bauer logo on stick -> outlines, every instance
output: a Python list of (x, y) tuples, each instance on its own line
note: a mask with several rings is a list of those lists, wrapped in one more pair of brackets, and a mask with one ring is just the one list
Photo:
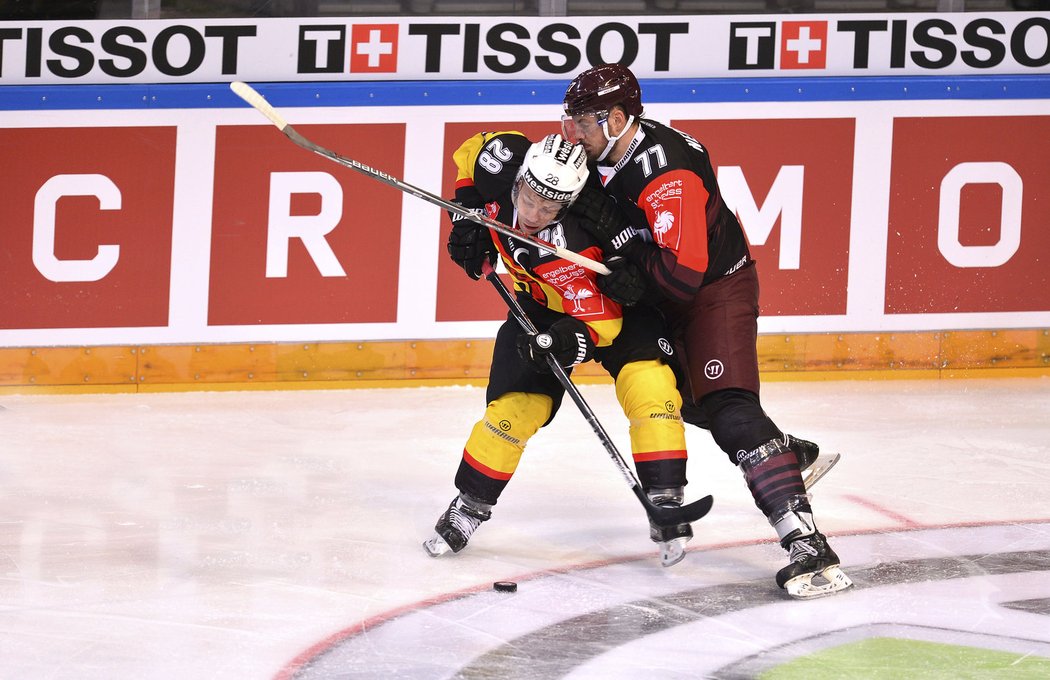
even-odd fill
[(271, 121), (289, 140), (300, 147), (427, 202), (498, 232), (518, 241), (528, 243), (546, 253), (555, 255), (601, 274), (608, 274), (612, 271), (602, 263), (570, 250), (558, 246), (479, 214), (475, 214), (466, 208), (420, 188), (407, 183), (385, 172), (374, 169), (352, 158), (345, 157), (321, 146), (306, 138), (289, 125), (261, 94), (244, 82), (236, 81), (229, 85), (236, 94)]

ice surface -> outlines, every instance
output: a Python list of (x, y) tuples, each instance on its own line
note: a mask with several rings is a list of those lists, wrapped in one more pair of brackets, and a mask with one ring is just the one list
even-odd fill
[[(429, 558), (420, 546), (455, 491), (452, 482), (466, 436), (485, 405), (483, 389), (464, 387), (322, 391), (0, 396), (0, 565), (0, 677), (25, 678), (515, 677), (630, 678), (658, 669), (661, 677), (748, 677), (782, 661), (846, 641), (882, 636), (1003, 650), (1033, 659), (1050, 655), (1050, 379), (772, 383), (763, 387), (764, 406), (781, 428), (843, 453), (843, 460), (814, 490), (815, 514), (858, 586), (854, 591), (815, 602), (787, 601), (771, 579), (785, 559), (736, 470), (702, 430), (690, 429), (689, 501), (713, 493), (715, 509), (699, 523), (683, 563), (661, 569), (643, 512), (593, 433), (568, 400), (554, 423), (537, 434), (493, 515), (460, 555)], [(625, 456), (629, 456), (627, 428), (610, 386), (588, 385), (582, 391)], [(495, 580), (518, 581), (515, 595), (492, 592)]]

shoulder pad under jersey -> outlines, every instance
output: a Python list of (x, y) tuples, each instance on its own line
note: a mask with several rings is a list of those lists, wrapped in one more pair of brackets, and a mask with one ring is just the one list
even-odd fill
[(457, 184), (462, 184), (464, 180), (471, 181), (485, 200), (495, 200), (510, 190), (531, 142), (519, 132), (495, 132), (478, 134), (465, 141), (453, 155), (458, 171)]

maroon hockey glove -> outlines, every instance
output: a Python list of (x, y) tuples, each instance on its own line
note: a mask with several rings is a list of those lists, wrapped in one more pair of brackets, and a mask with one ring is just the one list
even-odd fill
[(604, 264), (612, 270), (610, 274), (597, 276), (597, 284), (600, 291), (605, 295), (623, 306), (632, 306), (642, 301), (646, 293), (646, 279), (639, 267), (635, 264), (619, 256), (615, 256), (605, 260)]
[(520, 334), (516, 341), (518, 352), (534, 371), (541, 372), (550, 372), (546, 356), (552, 355), (560, 365), (567, 368), (588, 360), (593, 355), (594, 345), (589, 331), (584, 323), (572, 317), (566, 317), (557, 321), (545, 332), (532, 335), (525, 333)]

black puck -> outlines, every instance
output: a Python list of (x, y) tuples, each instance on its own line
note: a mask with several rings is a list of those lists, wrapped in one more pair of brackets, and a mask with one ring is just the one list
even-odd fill
[(516, 592), (517, 588), (517, 583), (508, 581), (498, 581), (493, 583), (493, 590), (500, 592), (506, 592), (511, 593)]

